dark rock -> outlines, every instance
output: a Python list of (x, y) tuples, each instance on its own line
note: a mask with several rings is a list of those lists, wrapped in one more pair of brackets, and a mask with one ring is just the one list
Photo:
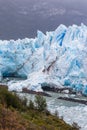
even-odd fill
[(64, 87), (62, 88), (57, 86), (57, 85), (51, 83), (47, 84), (49, 83), (44, 83), (42, 84), (41, 85), (43, 90), (46, 91), (54, 92), (59, 93), (66, 93), (63, 91), (68, 90), (69, 92), (69, 94), (76, 94), (75, 90), (74, 92), (73, 89), (68, 87)]
[(69, 101), (79, 103), (87, 105), (87, 101), (85, 100), (83, 100), (79, 99), (81, 100), (72, 98), (64, 97), (58, 97), (58, 99), (65, 100), (65, 101)]
[(35, 94), (44, 96), (51, 97), (51, 95), (47, 93), (43, 92), (37, 92), (32, 90), (26, 89), (28, 88), (23, 88), (22, 91), (24, 93)]

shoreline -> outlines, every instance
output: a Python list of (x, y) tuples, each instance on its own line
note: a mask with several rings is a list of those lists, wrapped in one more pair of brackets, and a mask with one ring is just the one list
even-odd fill
[(78, 99), (66, 97), (59, 97), (57, 98), (63, 100), (67, 101), (74, 102), (82, 104), (87, 105), (87, 101), (82, 99)]

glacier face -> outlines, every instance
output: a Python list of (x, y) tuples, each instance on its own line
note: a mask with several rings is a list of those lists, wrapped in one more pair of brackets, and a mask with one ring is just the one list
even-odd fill
[(22, 81), (14, 83), (10, 82), (8, 83), (9, 87), (10, 90), (14, 90), (21, 91), (23, 87), (26, 87), (32, 90), (38, 91), (42, 91), (41, 86), (41, 84), (45, 82), (49, 83), (53, 83), (57, 85), (59, 87), (65, 86), (72, 87), (75, 91), (80, 92), (86, 95), (87, 95), (87, 27), (83, 24), (81, 24), (81, 26), (74, 25), (67, 27), (63, 25), (61, 25), (54, 31), (50, 32), (46, 32), (46, 35), (44, 34), (40, 31), (37, 32), (37, 37), (34, 39), (30, 39), (26, 38), (22, 40), (18, 39), (17, 41), (12, 40), (8, 41), (4, 41), (0, 40), (0, 75), (1, 79), (4, 77), (12, 76), (17, 77), (25, 77), (28, 78), (24, 81)]

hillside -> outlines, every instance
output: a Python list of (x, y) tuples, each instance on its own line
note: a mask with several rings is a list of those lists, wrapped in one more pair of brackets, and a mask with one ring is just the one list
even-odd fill
[(72, 127), (64, 122), (63, 119), (60, 119), (56, 116), (49, 114), (51, 113), (47, 111), (41, 112), (39, 112), (36, 108), (32, 109), (30, 107), (26, 106), (26, 102), (20, 99), (19, 98), (18, 96), (10, 92), (8, 92), (7, 88), (0, 86), (0, 130), (77, 130), (76, 128)]

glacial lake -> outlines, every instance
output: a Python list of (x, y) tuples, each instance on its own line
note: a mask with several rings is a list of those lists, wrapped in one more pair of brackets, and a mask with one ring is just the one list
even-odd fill
[[(54, 114), (56, 110), (57, 112), (58, 110), (59, 116), (59, 117), (63, 117), (63, 118), (65, 121), (66, 122), (70, 124), (73, 124), (71, 123), (75, 122), (82, 128), (79, 130), (87, 130), (87, 105), (82, 104), (69, 101), (66, 101), (58, 99), (58, 97), (62, 96), (63, 97), (72, 97), (78, 99), (83, 99), (87, 100), (87, 97), (83, 97), (67, 94), (62, 94), (58, 93), (48, 92), (52, 97), (45, 97), (47, 102), (48, 110), (52, 113)], [(13, 78), (5, 78), (4, 81), (3, 79), (1, 83), (3, 84), (7, 84), (9, 82), (15, 83), (17, 81), (26, 80), (24, 79), (19, 78), (15, 78), (11, 77)], [(35, 96), (34, 94), (18, 93), (17, 93), (21, 98), (25, 98), (25, 96), (28, 100), (29, 103), (29, 99), (30, 100), (34, 101)]]
[[(80, 98), (78, 97), (75, 97), (75, 95), (62, 94), (50, 92), (47, 92), (53, 97), (45, 97), (47, 102), (49, 112), (50, 110), (54, 115), (55, 111), (59, 111), (58, 112), (60, 119), (62, 116), (64, 120), (68, 123), (72, 125), (73, 122), (76, 122), (81, 128), (81, 130), (87, 130), (87, 105), (85, 105), (73, 102), (61, 100), (57, 98), (60, 96), (67, 97)], [(22, 98), (26, 97), (28, 99), (28, 103), (30, 99), (31, 100), (34, 101), (35, 95), (22, 93), (18, 93), (18, 95)], [(83, 99), (87, 100), (87, 98), (83, 97), (80, 97), (81, 98), (79, 99)]]

